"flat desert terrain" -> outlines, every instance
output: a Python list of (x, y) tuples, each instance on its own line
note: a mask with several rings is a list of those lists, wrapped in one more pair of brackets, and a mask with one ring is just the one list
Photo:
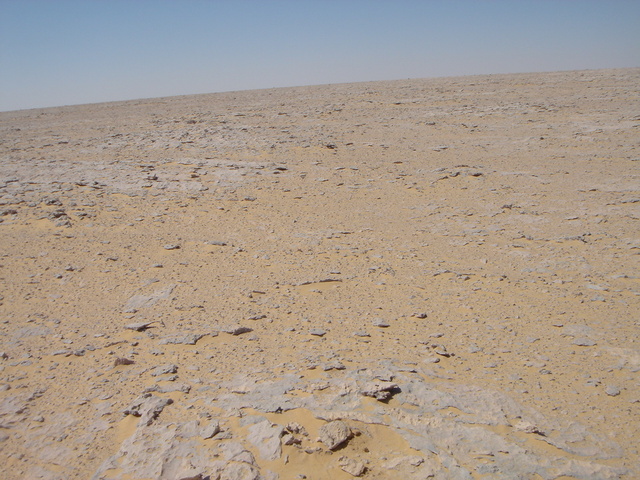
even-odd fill
[(177, 97), (0, 113), (0, 458), (2, 479), (218, 480), (471, 479), (638, 479), (640, 468), (640, 68), (532, 74), (494, 75), (303, 87)]

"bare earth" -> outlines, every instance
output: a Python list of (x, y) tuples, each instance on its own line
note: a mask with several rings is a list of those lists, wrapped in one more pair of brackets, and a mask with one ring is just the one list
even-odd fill
[(0, 460), (3, 479), (351, 479), (640, 479), (640, 234), (640, 69), (626, 69), (415, 80), (263, 90), (0, 113)]

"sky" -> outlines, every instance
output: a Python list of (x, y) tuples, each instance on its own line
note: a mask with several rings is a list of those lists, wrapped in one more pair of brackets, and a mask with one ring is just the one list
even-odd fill
[(483, 74), (640, 67), (640, 0), (203, 0), (0, 0), (0, 111), (179, 95), (319, 84)]

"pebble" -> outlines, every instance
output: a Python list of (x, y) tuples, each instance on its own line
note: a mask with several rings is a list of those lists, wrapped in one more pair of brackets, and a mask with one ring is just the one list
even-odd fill
[(386, 328), (390, 326), (390, 324), (385, 320), (380, 318), (376, 318), (375, 320), (374, 318), (373, 324), (374, 326), (382, 328)]
[(152, 376), (160, 376), (166, 374), (174, 374), (178, 371), (178, 366), (174, 364), (168, 364), (166, 365), (162, 365), (155, 367), (151, 373)]
[(229, 325), (221, 328), (221, 331), (235, 336), (240, 335), (244, 333), (252, 332), (254, 330), (250, 328), (236, 324), (232, 325)]
[(315, 336), (319, 336), (321, 337), (325, 335), (326, 333), (326, 331), (321, 329), (311, 329), (309, 332), (309, 334)]
[(134, 323), (126, 325), (125, 328), (126, 329), (137, 331), (141, 332), (142, 331), (146, 330), (151, 325), (156, 322), (136, 322), (138, 323)]
[(616, 396), (620, 394), (620, 389), (616, 386), (610, 385), (606, 387), (605, 392), (607, 395), (612, 396)]
[(596, 345), (596, 342), (590, 339), (586, 338), (580, 338), (576, 339), (572, 342), (574, 345), (581, 346), (592, 346)]
[(119, 358), (121, 357), (115, 359), (114, 366), (127, 365), (131, 365), (135, 363), (134, 361), (126, 358)]
[(180, 246), (176, 244), (167, 244), (162, 247), (166, 250), (173, 250), (180, 249)]
[(440, 344), (434, 344), (430, 346), (436, 354), (446, 357), (449, 357), (453, 355), (452, 353), (448, 352), (445, 346)]

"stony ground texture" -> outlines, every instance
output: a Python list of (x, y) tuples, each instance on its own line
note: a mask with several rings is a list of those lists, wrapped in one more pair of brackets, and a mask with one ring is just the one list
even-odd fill
[(0, 456), (3, 479), (267, 479), (631, 479), (640, 477), (640, 341), (640, 69), (396, 81), (253, 91), (0, 113)]

